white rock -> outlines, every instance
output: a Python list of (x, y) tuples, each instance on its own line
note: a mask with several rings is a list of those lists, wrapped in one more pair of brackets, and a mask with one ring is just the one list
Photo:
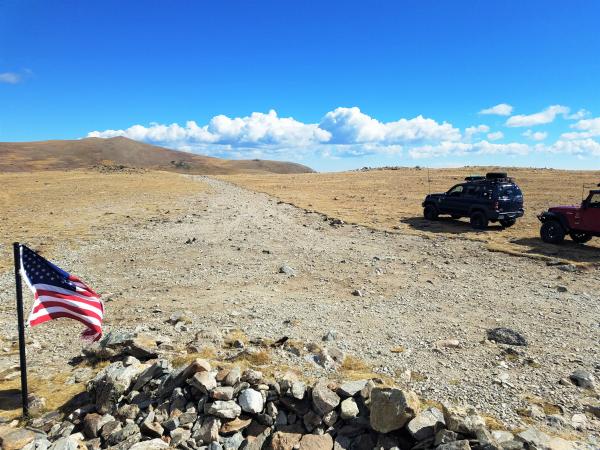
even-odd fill
[(238, 402), (242, 410), (249, 413), (254, 414), (258, 414), (263, 410), (264, 404), (264, 400), (262, 394), (254, 389), (249, 388), (244, 390), (239, 394)]

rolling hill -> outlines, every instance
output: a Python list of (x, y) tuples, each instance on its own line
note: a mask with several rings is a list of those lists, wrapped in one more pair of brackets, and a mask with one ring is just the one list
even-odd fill
[(227, 160), (173, 150), (136, 141), (124, 137), (106, 138), (88, 138), (77, 140), (55, 140), (32, 142), (0, 142), (0, 172), (17, 172), (37, 170), (56, 170), (83, 169), (101, 165), (123, 166), (128, 167), (172, 171), (182, 173), (201, 174), (274, 173), (284, 174), (314, 172), (308, 167), (297, 163), (263, 160)]

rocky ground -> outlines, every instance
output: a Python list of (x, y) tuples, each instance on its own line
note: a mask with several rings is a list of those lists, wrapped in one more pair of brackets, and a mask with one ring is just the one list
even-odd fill
[[(299, 369), (307, 377), (345, 378), (372, 369), (378, 376), (412, 388), (421, 398), (470, 405), (514, 428), (532, 423), (555, 434), (596, 437), (600, 434), (600, 424), (590, 412), (597, 397), (595, 377), (600, 373), (598, 334), (600, 330), (600, 269), (579, 271), (570, 266), (558, 265), (486, 251), (482, 243), (440, 236), (421, 237), (382, 232), (343, 224), (214, 179), (197, 177), (212, 188), (190, 197), (177, 213), (167, 212), (148, 219), (132, 219), (100, 228), (103, 236), (75, 249), (61, 249), (54, 261), (82, 277), (106, 298), (106, 329), (133, 330), (160, 337), (162, 351), (176, 355), (190, 342), (195, 342), (191, 351), (206, 352), (212, 348), (217, 359), (242, 353), (252, 361)], [(28, 330), (31, 376), (44, 378), (65, 370), (81, 350), (77, 323), (61, 320)], [(12, 342), (16, 333), (13, 300), (13, 274), (0, 273), (0, 318), (3, 368), (18, 360)], [(498, 344), (486, 339), (488, 330), (502, 326), (513, 330), (526, 340), (519, 345)], [(282, 345), (264, 346), (288, 338)]]

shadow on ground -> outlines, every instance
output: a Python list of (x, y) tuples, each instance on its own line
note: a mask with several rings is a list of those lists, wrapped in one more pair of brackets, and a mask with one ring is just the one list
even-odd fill
[(21, 407), (21, 389), (5, 389), (0, 391), (0, 411), (11, 411)]
[[(425, 232), (436, 233), (461, 234), (469, 234), (484, 233), (484, 231), (474, 229), (467, 220), (453, 219), (449, 217), (441, 217), (434, 221), (430, 221), (421, 217), (409, 217), (400, 221), (403, 223), (414, 229)], [(488, 228), (485, 232), (495, 232), (505, 230), (500, 224), (490, 224)]]
[(558, 245), (545, 243), (539, 238), (522, 238), (509, 241), (521, 252), (533, 255), (541, 255), (554, 258), (561, 259), (584, 263), (600, 263), (600, 248), (586, 244), (578, 244), (572, 241), (567, 238), (562, 244)]

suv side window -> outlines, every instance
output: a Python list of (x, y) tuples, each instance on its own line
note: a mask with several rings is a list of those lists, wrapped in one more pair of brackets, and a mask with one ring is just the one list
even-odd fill
[(458, 185), (449, 190), (448, 193), (449, 196), (457, 197), (462, 195), (464, 190), (464, 185)]
[(466, 187), (465, 194), (466, 196), (475, 197), (480, 197), (482, 193), (482, 187), (477, 185), (469, 185)]
[(595, 193), (591, 195), (588, 204), (588, 206), (592, 208), (600, 208), (600, 193)]

